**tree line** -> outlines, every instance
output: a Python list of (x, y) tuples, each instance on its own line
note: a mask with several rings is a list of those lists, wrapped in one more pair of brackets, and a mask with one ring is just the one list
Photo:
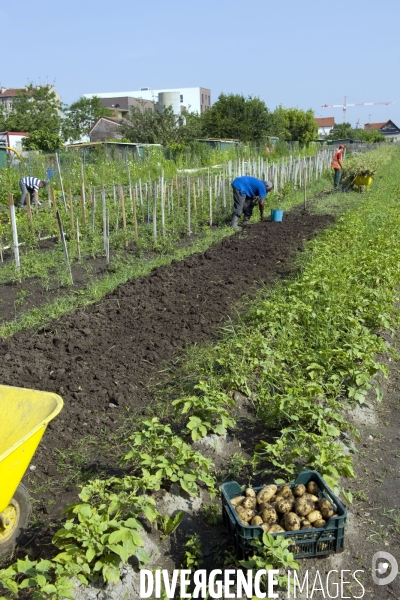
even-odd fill
[[(120, 121), (119, 132), (125, 141), (141, 143), (158, 143), (176, 150), (189, 146), (195, 139), (208, 138), (235, 139), (243, 142), (264, 143), (271, 137), (277, 137), (283, 141), (297, 141), (303, 146), (317, 138), (318, 130), (313, 111), (279, 106), (272, 112), (260, 98), (235, 94), (220, 94), (217, 101), (203, 114), (184, 112), (180, 115), (174, 115), (172, 108), (167, 108), (161, 113), (155, 108), (149, 110), (139, 106), (131, 107), (129, 115)], [(0, 104), (0, 131), (21, 131), (29, 134), (24, 141), (24, 148), (53, 152), (67, 142), (76, 142), (89, 132), (91, 127), (100, 116), (113, 116), (115, 112), (103, 106), (98, 97), (87, 98), (81, 97), (70, 105), (61, 104), (52, 87), (31, 85), (19, 91), (13, 102), (13, 109), (8, 115)], [(347, 136), (374, 142), (381, 134), (359, 130), (349, 130), (350, 124), (336, 125), (330, 137), (335, 140)]]

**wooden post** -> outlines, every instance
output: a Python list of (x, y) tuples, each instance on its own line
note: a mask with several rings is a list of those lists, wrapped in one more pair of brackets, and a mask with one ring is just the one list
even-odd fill
[(96, 202), (95, 189), (93, 189), (93, 197), (92, 195), (90, 185), (89, 188), (89, 197), (91, 204), (91, 229), (93, 233), (95, 229), (95, 218)]
[(137, 240), (138, 236), (138, 228), (137, 217), (136, 200), (137, 196), (136, 195), (136, 191), (134, 190), (132, 190), (132, 203), (133, 213), (134, 225), (135, 237)]
[(307, 180), (307, 169), (305, 169), (304, 174), (304, 212), (306, 209), (306, 198)]
[(32, 227), (33, 229), (33, 221), (31, 207), (30, 199), (30, 195), (29, 192), (26, 196), (26, 200), (27, 214), (31, 229)]
[(14, 194), (8, 193), (8, 198), (10, 217), (13, 239), (13, 249), (16, 268), (19, 274), (20, 270), (20, 261), (18, 239), (17, 226), (15, 214), (15, 209), (13, 195)]
[(67, 213), (67, 207), (65, 197), (63, 182), (58, 155), (56, 150), (56, 159), (57, 165), (60, 181), (62, 193), (63, 202), (64, 204), (65, 210)]
[(76, 222), (76, 233), (77, 241), (78, 257), (79, 262), (81, 259), (80, 243), (79, 226), (79, 221), (77, 217)]
[(187, 229), (188, 235), (191, 235), (192, 231), (191, 230), (191, 209), (190, 188), (190, 179), (188, 176), (187, 181)]
[(102, 193), (101, 195), (102, 199), (102, 203), (103, 225), (103, 237), (104, 249), (107, 256), (107, 224), (106, 203), (106, 198), (104, 184), (102, 184)]
[(162, 174), (160, 182), (160, 187), (161, 207), (161, 211), (162, 231), (162, 236), (165, 237), (165, 220), (164, 199), (164, 172), (162, 172)]
[(69, 272), (69, 273), (72, 285), (73, 283), (73, 278), (69, 260), (67, 247), (61, 220), (59, 213), (57, 209), (56, 214), (57, 220), (59, 228), (61, 241), (62, 243), (64, 256), (67, 268)]
[(83, 184), (81, 186), (81, 197), (82, 217), (82, 221), (83, 227), (86, 227), (86, 222), (85, 197), (85, 188)]
[(119, 194), (120, 198), (122, 215), (123, 225), (124, 236), (126, 241), (125, 242), (125, 246), (128, 247), (127, 233), (126, 222), (126, 218), (125, 205), (123, 189), (121, 183), (119, 186)]
[(109, 211), (107, 208), (106, 221), (106, 264), (108, 265), (110, 261), (110, 254), (109, 235)]
[(55, 199), (54, 190), (55, 189), (51, 188), (51, 196), (53, 211), (55, 217), (56, 219), (57, 208)]
[(197, 212), (196, 194), (196, 190), (195, 181), (193, 181), (193, 207), (195, 212)]
[(71, 188), (69, 188), (69, 199), (70, 215), (71, 231), (74, 232), (74, 217), (73, 204), (73, 200)]
[(210, 202), (209, 206), (210, 214), (209, 212), (210, 220), (210, 227), (212, 226), (213, 222), (213, 212), (212, 193), (212, 185), (210, 185), (209, 190), (209, 196)]
[(155, 242), (157, 239), (157, 206), (156, 201), (157, 203), (157, 197), (156, 184), (154, 181), (153, 188), (153, 237)]

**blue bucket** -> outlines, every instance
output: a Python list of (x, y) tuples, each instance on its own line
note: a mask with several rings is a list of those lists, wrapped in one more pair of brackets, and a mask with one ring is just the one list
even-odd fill
[(283, 215), (284, 211), (282, 210), (272, 209), (271, 212), (271, 221), (276, 222), (282, 222), (283, 218)]
[(53, 175), (53, 170), (51, 169), (47, 169), (46, 173), (47, 175), (47, 179), (50, 180), (52, 179)]

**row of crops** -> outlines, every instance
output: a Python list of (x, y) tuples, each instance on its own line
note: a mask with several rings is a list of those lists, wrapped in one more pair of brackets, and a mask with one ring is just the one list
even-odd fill
[[(192, 448), (191, 441), (211, 433), (222, 434), (235, 426), (234, 391), (240, 391), (254, 402), (258, 420), (267, 427), (282, 430), (275, 442), (261, 442), (254, 448), (254, 468), (265, 470), (266, 477), (290, 476), (306, 468), (318, 470), (333, 489), (350, 502), (352, 496), (346, 489), (346, 478), (355, 478), (351, 453), (358, 439), (358, 431), (347, 419), (344, 412), (356, 404), (362, 404), (375, 376), (386, 372), (379, 356), (393, 351), (383, 340), (381, 332), (399, 327), (398, 301), (400, 246), (399, 238), (400, 216), (398, 208), (400, 151), (393, 147), (379, 149), (373, 156), (377, 171), (377, 178), (369, 194), (360, 195), (357, 208), (347, 212), (336, 224), (309, 244), (300, 272), (292, 280), (260, 294), (234, 329), (216, 346), (197, 351), (197, 365), (190, 364), (185, 380), (190, 382), (188, 391), (172, 403), (176, 411), (167, 424), (156, 417), (143, 421), (127, 442), (131, 449), (120, 460), (130, 467), (130, 476), (88, 482), (80, 494), (80, 502), (67, 508), (65, 526), (54, 537), (53, 542), (60, 552), (53, 560), (19, 561), (0, 571), (0, 584), (17, 595), (19, 588), (33, 588), (44, 597), (58, 598), (73, 597), (71, 576), (86, 584), (100, 574), (105, 581), (119, 581), (119, 564), (134, 555), (142, 566), (149, 560), (142, 548), (140, 517), (169, 535), (179, 523), (172, 518), (159, 515), (152, 493), (174, 483), (194, 497), (202, 486), (215, 496), (217, 489), (211, 461)], [(279, 568), (289, 557), (275, 550), (271, 566)], [(266, 461), (275, 466), (275, 473), (266, 468)]]
[[(321, 177), (330, 166), (332, 149), (324, 149), (309, 157), (288, 157), (275, 162), (259, 156), (248, 160), (236, 158), (213, 169), (169, 176), (160, 168), (158, 177), (153, 177), (151, 171), (145, 173), (134, 164), (124, 165), (125, 184), (115, 180), (110, 183), (110, 178), (122, 173), (110, 172), (100, 186), (92, 185), (91, 165), (75, 165), (81, 169), (74, 173), (74, 186), (67, 186), (69, 175), (60, 170), (59, 176), (54, 178), (53, 184), (41, 193), (42, 206), (38, 209), (28, 203), (26, 211), (13, 210), (0, 212), (0, 255), (13, 248), (17, 271), (13, 274), (18, 279), (32, 275), (30, 261), (19, 258), (19, 248), (26, 252), (33, 251), (46, 239), (66, 240), (64, 256), (68, 257), (69, 262), (87, 257), (104, 256), (108, 265), (111, 252), (134, 246), (137, 252), (148, 248), (164, 251), (172, 246), (183, 237), (201, 232), (203, 228), (228, 223), (232, 209), (230, 184), (233, 178), (246, 174), (272, 181), (276, 189), (270, 201), (279, 204), (284, 195), (281, 190), (299, 189)], [(8, 191), (8, 200), (11, 206), (18, 199)], [(63, 262), (63, 256), (60, 251), (53, 260)], [(67, 280), (73, 278), (67, 263)], [(112, 163), (112, 168), (121, 167)]]

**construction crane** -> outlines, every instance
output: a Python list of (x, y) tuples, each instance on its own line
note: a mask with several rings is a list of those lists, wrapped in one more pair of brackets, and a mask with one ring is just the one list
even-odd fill
[(347, 103), (348, 96), (344, 96), (344, 104), (325, 104), (321, 106), (322, 109), (331, 108), (343, 108), (343, 123), (347, 122), (346, 121), (346, 111), (347, 107), (361, 106), (384, 105), (394, 104), (397, 103), (393, 101), (379, 102), (356, 103)]

